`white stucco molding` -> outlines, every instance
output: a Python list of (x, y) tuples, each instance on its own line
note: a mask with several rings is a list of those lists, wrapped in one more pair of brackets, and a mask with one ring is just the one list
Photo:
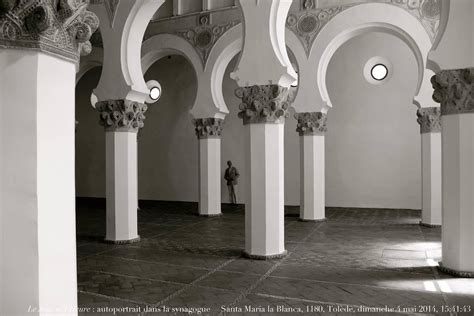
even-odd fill
[[(238, 24), (232, 28), (220, 37), (211, 50), (204, 72), (198, 76), (198, 91), (196, 101), (190, 113), (196, 118), (204, 118), (209, 117), (224, 118), (229, 112), (228, 107), (224, 99), (222, 88), (225, 72), (231, 60), (242, 51), (242, 47), (243, 41), (242, 37), (243, 33), (242, 24)], [(286, 30), (286, 44), (298, 63), (303, 63), (306, 59), (304, 48), (301, 44), (298, 39), (291, 31)]]
[[(101, 23), (100, 28), (103, 41), (104, 53), (104, 60), (101, 78), (97, 87), (94, 92), (99, 101), (106, 100), (121, 100), (125, 99), (142, 103), (144, 103), (149, 93), (143, 75), (141, 64), (141, 51), (143, 36), (151, 18), (157, 10), (164, 2), (164, 0), (140, 0), (132, 1), (120, 0), (114, 16), (113, 23)], [(98, 15), (101, 21), (105, 21), (109, 19), (107, 8), (104, 4), (96, 4), (90, 6), (91, 10)]]
[(336, 50), (343, 44), (352, 38), (368, 32), (381, 32), (393, 35), (399, 38), (406, 43), (416, 57), (418, 64), (418, 80), (415, 95), (419, 94), (421, 86), (425, 80), (425, 70), (427, 63), (427, 56), (432, 46), (430, 38), (420, 21), (403, 9), (389, 4), (377, 3), (368, 3), (355, 6), (348, 9), (337, 15), (322, 28), (311, 48), (309, 59), (309, 65), (316, 67), (317, 79), (315, 83), (319, 94), (313, 102), (322, 108), (313, 110), (324, 112), (333, 105), (332, 104), (327, 90), (326, 81), (326, 74), (329, 63)]
[(179, 36), (171, 34), (158, 34), (148, 39), (143, 43), (141, 55), (142, 71), (145, 74), (151, 66), (161, 58), (171, 55), (180, 55), (187, 59), (192, 66), (196, 73), (196, 76), (204, 70), (199, 56), (191, 44)]
[(235, 70), (231, 74), (231, 78), (235, 80), (240, 87), (259, 85), (277, 84), (281, 86), (288, 87), (296, 80), (296, 74), (289, 60), (285, 44), (285, 25), (286, 19), (292, 0), (267, 0), (253, 1), (239, 0), (239, 4), (241, 9), (244, 20), (244, 27), (243, 29), (244, 37), (242, 54)]

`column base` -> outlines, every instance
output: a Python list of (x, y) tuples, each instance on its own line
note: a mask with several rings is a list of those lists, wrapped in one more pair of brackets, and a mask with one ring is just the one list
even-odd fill
[(431, 228), (438, 228), (442, 226), (443, 225), (433, 224), (423, 223), (421, 220), (419, 223), (420, 226)]
[(285, 250), (279, 254), (269, 255), (257, 255), (249, 254), (248, 252), (244, 251), (242, 253), (243, 257), (254, 260), (271, 260), (284, 258), (287, 254), (287, 250)]
[(327, 220), (327, 218), (317, 219), (305, 219), (299, 218), (298, 221), (305, 222), (311, 222), (315, 223), (322, 222), (326, 222)]
[(196, 214), (197, 216), (204, 217), (218, 217), (223, 216), (223, 213), (217, 213), (215, 214)]
[(462, 271), (455, 270), (444, 266), (443, 267), (442, 262), (439, 262), (439, 264), (438, 269), (442, 272), (449, 274), (456, 277), (467, 278), (474, 278), (474, 272)]
[(133, 239), (127, 240), (116, 240), (104, 239), (104, 242), (110, 244), (114, 244), (118, 245), (129, 244), (136, 243), (140, 241), (140, 236), (137, 236), (139, 237)]

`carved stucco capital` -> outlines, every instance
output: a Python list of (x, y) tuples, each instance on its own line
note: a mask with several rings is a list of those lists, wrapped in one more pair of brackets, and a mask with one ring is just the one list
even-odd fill
[(138, 132), (138, 130), (144, 126), (145, 114), (148, 105), (128, 100), (107, 100), (105, 101), (96, 102), (96, 108), (99, 112), (100, 116), (100, 124), (104, 127), (106, 131), (133, 132)]
[(223, 119), (215, 118), (202, 118), (200, 119), (194, 119), (193, 122), (195, 126), (195, 131), (198, 138), (199, 139), (216, 138), (220, 138), (222, 133), (224, 121)]
[(298, 132), (300, 136), (309, 135), (323, 135), (327, 130), (327, 114), (320, 112), (304, 112), (300, 113), (295, 113), (295, 118), (298, 122), (296, 131)]
[(417, 121), (420, 125), (420, 133), (432, 133), (441, 132), (441, 111), (439, 107), (430, 107), (418, 109), (417, 114)]
[(239, 112), (238, 116), (243, 119), (243, 124), (266, 123), (284, 123), (284, 119), (288, 117), (289, 100), (289, 89), (278, 85), (273, 84), (271, 85), (257, 85), (246, 87), (240, 87), (235, 90), (235, 96), (242, 100), (242, 102), (239, 106)]
[(33, 0), (29, 1), (11, 0), (0, 0), (0, 48), (28, 49), (40, 51), (60, 57), (78, 63), (80, 55), (86, 55), (91, 52), (92, 46), (89, 40), (91, 36), (97, 29), (99, 25), (99, 20), (95, 14), (87, 10), (88, 1), (84, 0)]
[(441, 104), (441, 115), (459, 114), (466, 113), (474, 113), (474, 68), (468, 68), (464, 69), (446, 70), (441, 71), (430, 79), (434, 89), (433, 100), (436, 102)]

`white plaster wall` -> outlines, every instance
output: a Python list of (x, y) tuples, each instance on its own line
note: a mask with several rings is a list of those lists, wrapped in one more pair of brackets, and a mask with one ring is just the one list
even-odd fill
[[(391, 35), (379, 33), (371, 33), (354, 38), (341, 47), (335, 54), (328, 68), (327, 82), (330, 96), (333, 101), (333, 108), (328, 111), (328, 131), (326, 139), (326, 205), (333, 206), (373, 207), (396, 208), (421, 208), (421, 151), (419, 127), (416, 121), (416, 107), (411, 103), (417, 80), (416, 60), (407, 46), (400, 40)], [(387, 58), (393, 65), (393, 76), (383, 85), (370, 85), (363, 76), (364, 65), (372, 56), (381, 56)]]
[[(411, 102), (416, 84), (416, 67), (415, 60), (410, 51), (401, 41), (387, 35), (378, 34), (357, 38), (337, 52), (329, 68), (328, 85), (335, 107), (329, 111), (329, 130), (326, 140), (326, 206), (384, 207), (391, 208), (421, 208), (421, 174), (420, 157), (421, 153), (419, 128), (416, 122), (416, 108)], [(188, 111), (196, 95), (196, 81), (193, 69), (183, 57), (173, 56), (170, 60), (166, 57), (154, 64), (145, 76), (146, 80), (154, 79), (159, 81), (163, 88), (163, 97), (149, 108), (142, 135), (138, 142), (139, 199), (198, 201), (198, 144)], [(85, 75), (78, 85), (77, 110), (79, 122), (77, 136), (77, 188), (78, 196), (104, 197), (105, 188), (103, 128), (99, 126), (97, 113), (88, 105), (90, 93), (85, 90), (93, 88), (101, 71), (93, 70)], [(237, 84), (228, 75), (234, 69), (237, 58), (233, 58), (227, 69), (223, 84), (223, 93), (230, 112), (226, 119), (222, 140), (221, 171), (223, 175), (227, 160), (231, 159), (241, 175), (245, 175), (244, 142), (244, 126), (237, 116), (239, 100), (233, 95)], [(292, 113), (285, 125), (285, 205), (299, 205), (299, 139), (296, 131), (296, 122)], [(376, 54), (383, 55), (392, 61), (395, 71), (389, 83), (379, 86), (369, 85), (363, 77), (362, 70), (366, 60)], [(242, 177), (236, 190), (238, 203), (245, 203), (245, 190)], [(228, 202), (227, 186), (222, 181), (222, 202)]]
[(105, 135), (104, 128), (99, 125), (99, 113), (91, 106), (90, 99), (92, 91), (97, 86), (101, 72), (101, 67), (96, 67), (86, 73), (78, 83), (76, 87), (76, 120), (80, 123), (77, 125), (76, 140), (76, 194), (80, 197), (105, 197)]

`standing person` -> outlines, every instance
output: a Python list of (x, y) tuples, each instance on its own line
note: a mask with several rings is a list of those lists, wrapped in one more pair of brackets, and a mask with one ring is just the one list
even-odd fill
[(237, 185), (237, 180), (239, 176), (238, 170), (234, 167), (233, 168), (232, 163), (229, 159), (227, 162), (228, 167), (225, 172), (224, 178), (227, 182), (227, 184), (229, 192), (229, 198), (231, 203), (235, 205), (237, 202), (235, 191), (235, 185)]

